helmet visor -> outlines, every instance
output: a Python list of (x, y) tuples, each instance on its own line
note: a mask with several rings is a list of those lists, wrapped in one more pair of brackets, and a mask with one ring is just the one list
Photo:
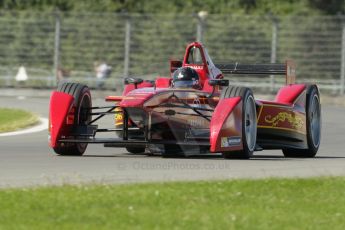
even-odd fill
[(195, 84), (195, 82), (193, 81), (175, 81), (174, 83), (174, 87), (177, 88), (193, 88), (193, 87)]

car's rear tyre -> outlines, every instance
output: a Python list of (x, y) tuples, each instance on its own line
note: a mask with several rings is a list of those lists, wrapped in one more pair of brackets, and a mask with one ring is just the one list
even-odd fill
[(162, 157), (167, 158), (176, 158), (185, 157), (183, 151), (180, 146), (171, 144), (165, 144), (164, 147), (164, 151), (162, 153)]
[(306, 125), (307, 133), (306, 135), (307, 139), (307, 143), (308, 149), (296, 149), (288, 148), (282, 150), (285, 157), (293, 157), (310, 158), (315, 156), (319, 148), (320, 143), (321, 139), (321, 108), (319, 92), (315, 85), (310, 85), (307, 87), (306, 104)]
[(257, 124), (256, 107), (254, 97), (252, 92), (249, 88), (243, 87), (233, 86), (229, 86), (224, 88), (221, 93), (220, 100), (222, 99), (241, 96), (243, 104), (242, 111), (242, 134), (243, 150), (239, 151), (235, 151), (225, 152), (222, 153), (223, 157), (227, 159), (248, 159), (252, 156), (255, 149), (256, 144), (257, 130)]
[(136, 154), (145, 153), (145, 149), (147, 148), (143, 147), (126, 147), (126, 149), (129, 153)]
[[(121, 130), (122, 131), (117, 131), (115, 132), (118, 138), (122, 138), (123, 136), (123, 130), (122, 132), (123, 126), (123, 122), (124, 116), (122, 112), (123, 112), (123, 109), (121, 107), (117, 107), (114, 111), (118, 113), (115, 116), (115, 127), (117, 130)], [(128, 134), (128, 138), (131, 139), (138, 139), (142, 140), (144, 136), (144, 133), (140, 130), (136, 131), (130, 131)], [(141, 154), (145, 153), (145, 147), (135, 147), (129, 146), (125, 148), (129, 153), (136, 154)], [(129, 127), (137, 127), (135, 126), (129, 122)]]
[[(92, 105), (91, 100), (91, 96), (89, 88), (85, 85), (77, 83), (64, 82), (58, 85), (57, 91), (67, 93), (74, 97), (74, 118), (73, 125), (86, 125), (90, 122), (92, 117), (91, 114), (91, 109)], [(55, 153), (62, 155), (81, 156), (85, 151), (87, 147), (87, 143), (59, 143), (59, 145), (54, 148)]]

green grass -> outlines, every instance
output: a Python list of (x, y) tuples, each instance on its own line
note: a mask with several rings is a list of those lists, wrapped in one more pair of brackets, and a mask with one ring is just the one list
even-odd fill
[(38, 117), (35, 115), (29, 112), (23, 110), (17, 109), (0, 108), (0, 133), (3, 132), (7, 132), (16, 130), (30, 126), (36, 124), (38, 121)]
[(49, 187), (26, 189), (0, 189), (0, 229), (345, 229), (345, 178), (339, 178), (240, 180), (211, 182), (188, 182), (121, 185), (96, 185)]

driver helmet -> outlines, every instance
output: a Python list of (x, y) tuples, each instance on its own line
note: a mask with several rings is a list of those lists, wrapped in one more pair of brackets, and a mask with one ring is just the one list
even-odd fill
[(198, 74), (195, 70), (189, 67), (180, 67), (182, 68), (178, 68), (173, 74), (172, 87), (177, 88), (190, 88), (199, 89), (201, 88)]

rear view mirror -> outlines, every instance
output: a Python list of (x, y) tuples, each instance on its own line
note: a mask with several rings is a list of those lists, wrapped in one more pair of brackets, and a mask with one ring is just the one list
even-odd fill
[(214, 86), (228, 86), (229, 84), (229, 80), (223, 79), (213, 79), (208, 81), (209, 85)]
[(139, 84), (143, 82), (143, 79), (130, 77), (127, 77), (126, 79), (125, 77), (124, 84), (128, 85), (126, 84)]
[(130, 77), (128, 77), (124, 79), (124, 84), (126, 85), (130, 84), (134, 84), (135, 88), (136, 89), (137, 89), (137, 85), (142, 83), (143, 81), (143, 79)]

